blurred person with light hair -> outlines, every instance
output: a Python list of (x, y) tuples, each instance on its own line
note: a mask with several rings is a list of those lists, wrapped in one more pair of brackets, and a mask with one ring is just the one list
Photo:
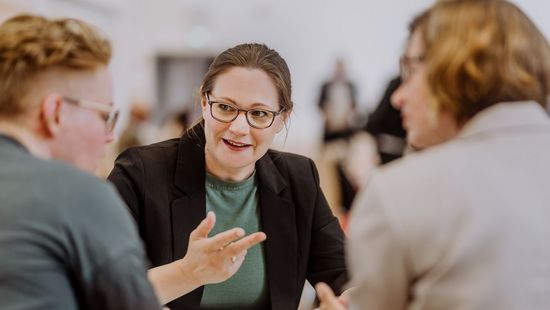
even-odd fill
[(111, 55), (111, 45), (87, 24), (74, 19), (49, 20), (38, 16), (22, 15), (10, 19), (0, 26), (0, 148), (0, 262), (0, 308), (35, 309), (131, 309), (159, 309), (159, 304), (147, 279), (143, 252), (131, 222), (115, 192), (103, 182), (94, 177), (52, 159), (58, 159), (87, 171), (93, 171), (106, 143), (113, 139), (112, 129), (116, 115), (112, 103), (111, 79), (106, 69)]
[[(145, 255), (134, 225), (122, 201), (111, 186), (89, 174), (97, 169), (97, 159), (103, 154), (107, 143), (111, 142), (118, 113), (112, 104), (111, 77), (107, 68), (111, 55), (111, 44), (91, 26), (76, 19), (48, 19), (40, 16), (20, 15), (7, 20), (0, 28), (0, 148), (0, 309), (159, 309), (160, 305), (147, 276)], [(244, 230), (237, 228), (219, 234), (211, 238), (207, 237), (215, 222), (214, 214), (209, 214), (190, 235), (188, 255), (164, 267), (150, 270), (149, 275), (162, 304), (203, 284), (225, 280), (238, 270), (239, 265), (228, 262), (230, 257), (241, 254), (249, 247), (261, 241), (265, 236), (258, 234), (243, 238)]]
[[(547, 185), (550, 175), (550, 120), (545, 110), (550, 93), (550, 45), (543, 35), (522, 11), (508, 1), (492, 0), (456, 0), (439, 2), (425, 13), (413, 31), (402, 62), (403, 83), (392, 98), (393, 104), (401, 111), (410, 143), (424, 149), (378, 171), (355, 203), (350, 228), (349, 259), (353, 290), (349, 309), (550, 309), (550, 248), (548, 241), (550, 234), (550, 192)], [(344, 309), (328, 288), (321, 284), (316, 288), (322, 302), (321, 309)]]

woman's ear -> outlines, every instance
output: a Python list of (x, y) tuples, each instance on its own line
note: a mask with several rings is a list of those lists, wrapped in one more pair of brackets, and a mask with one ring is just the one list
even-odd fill
[(55, 93), (50, 93), (44, 97), (40, 103), (40, 116), (42, 127), (46, 135), (53, 137), (57, 135), (60, 132), (62, 123), (61, 108), (63, 104), (63, 98), (59, 95)]
[(208, 102), (207, 101), (206, 95), (205, 93), (201, 93), (201, 108), (203, 112), (207, 107)]

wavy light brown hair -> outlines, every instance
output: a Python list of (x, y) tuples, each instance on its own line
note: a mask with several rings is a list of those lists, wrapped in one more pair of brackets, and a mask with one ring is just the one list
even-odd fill
[(289, 69), (287, 64), (277, 51), (271, 49), (263, 44), (249, 43), (235, 46), (224, 51), (214, 59), (203, 79), (200, 91), (201, 95), (211, 92), (218, 76), (235, 67), (241, 67), (251, 69), (258, 69), (264, 71), (272, 80), (278, 93), (279, 103), (287, 112), (291, 112), (293, 108), (293, 103), (291, 99), (291, 78)]
[(51, 68), (60, 68), (76, 70), (92, 70), (98, 67), (108, 65), (111, 57), (111, 46), (108, 40), (91, 26), (79, 20), (73, 19), (61, 19), (51, 20), (41, 16), (25, 15), (18, 15), (4, 22), (0, 27), (0, 117), (12, 117), (21, 114), (31, 107), (24, 105), (21, 101), (26, 92), (32, 87), (31, 80), (34, 76)]
[(424, 40), (426, 51), (428, 83), (435, 98), (437, 108), (450, 110), (459, 122), (465, 122), (482, 109), (500, 102), (533, 100), (546, 107), (550, 93), (550, 45), (543, 35), (526, 15), (513, 4), (502, 0), (457, 0), (439, 2), (430, 10), (428, 18), (418, 26)]

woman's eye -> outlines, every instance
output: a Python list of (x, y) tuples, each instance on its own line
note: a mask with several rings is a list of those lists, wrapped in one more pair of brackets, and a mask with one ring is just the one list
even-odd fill
[(226, 112), (230, 112), (235, 111), (235, 108), (227, 104), (219, 103), (218, 106), (219, 109)]
[(266, 117), (268, 116), (268, 112), (261, 110), (252, 110), (249, 112), (253, 117), (257, 118), (261, 118)]

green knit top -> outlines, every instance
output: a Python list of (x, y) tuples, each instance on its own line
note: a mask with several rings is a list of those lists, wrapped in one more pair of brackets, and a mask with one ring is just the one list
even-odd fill
[[(216, 212), (216, 223), (209, 236), (213, 236), (216, 234), (235, 227), (242, 227), (247, 235), (261, 230), (259, 200), (256, 173), (241, 182), (225, 182), (207, 173), (205, 182), (206, 192), (206, 210)], [(223, 283), (205, 285), (201, 303), (201, 309), (262, 309), (269, 308), (268, 303), (269, 301), (265, 268), (265, 260), (262, 244), (249, 248), (246, 257), (241, 267), (234, 276)]]

